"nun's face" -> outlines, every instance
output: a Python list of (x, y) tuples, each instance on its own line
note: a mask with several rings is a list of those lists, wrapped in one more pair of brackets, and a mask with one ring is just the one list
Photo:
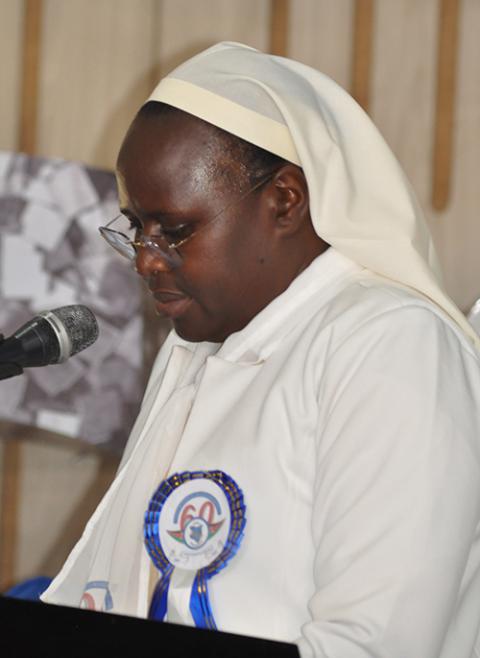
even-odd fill
[(228, 178), (220, 173), (229, 155), (220, 151), (212, 167), (212, 133), (207, 124), (185, 113), (158, 117), (137, 118), (124, 141), (118, 160), (117, 174), (122, 212), (139, 228), (139, 235), (154, 236), (163, 231), (170, 241), (197, 232), (177, 249), (179, 258), (171, 262), (148, 248), (138, 248), (136, 267), (152, 294), (158, 312), (171, 318), (178, 334), (186, 340), (222, 342), (231, 334), (243, 328), (257, 313), (286, 288), (291, 279), (282, 263), (286, 254), (277, 248), (274, 206), (271, 181), (244, 197), (245, 187), (227, 183)]

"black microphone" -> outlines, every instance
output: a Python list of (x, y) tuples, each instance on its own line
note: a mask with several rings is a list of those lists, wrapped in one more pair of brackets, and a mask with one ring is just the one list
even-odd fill
[(98, 336), (98, 326), (95, 316), (88, 307), (81, 305), (71, 305), (40, 313), (17, 330), (13, 335), (6, 339), (0, 336), (0, 380), (20, 374), (27, 367), (37, 367), (60, 363), (94, 343)]

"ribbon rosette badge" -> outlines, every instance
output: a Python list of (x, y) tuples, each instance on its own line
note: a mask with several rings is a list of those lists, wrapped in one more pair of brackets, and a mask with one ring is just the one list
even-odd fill
[[(241, 541), (245, 524), (245, 509), (242, 492), (232, 478), (220, 471), (200, 471), (176, 474), (161, 483), (151, 499), (145, 517), (145, 544), (152, 561), (161, 573), (161, 578), (156, 588), (150, 608), (149, 618), (183, 621), (190, 616), (197, 627), (216, 628), (208, 597), (207, 580), (224, 567), (237, 551)], [(178, 611), (174, 595), (175, 587), (184, 590), (188, 586), (190, 593), (188, 611)]]

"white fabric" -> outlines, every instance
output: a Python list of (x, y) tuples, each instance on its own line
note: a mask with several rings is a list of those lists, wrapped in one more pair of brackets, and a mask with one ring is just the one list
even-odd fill
[(312, 220), (317, 233), (327, 242), (359, 264), (392, 280), (410, 286), (439, 304), (462, 328), (476, 345), (480, 346), (480, 339), (441, 286), (439, 269), (434, 248), (419, 205), (396, 159), (367, 115), (344, 90), (328, 77), (299, 62), (266, 54), (238, 43), (219, 43), (182, 64), (159, 83), (148, 100), (161, 101), (177, 107), (302, 166), (308, 182)]
[(470, 310), (467, 317), (469, 321), (472, 326), (477, 332), (480, 336), (480, 299), (477, 299)]
[[(153, 370), (140, 413), (132, 431), (124, 457), (116, 478), (87, 525), (83, 536), (72, 551), (60, 573), (44, 596), (44, 600), (79, 605), (88, 582), (107, 582), (114, 601), (113, 610), (146, 616), (148, 609), (149, 580), (148, 575), (149, 559), (142, 544), (143, 516), (152, 493), (167, 473), (189, 414), (195, 392), (194, 378), (209, 349), (208, 344), (199, 344), (197, 351), (193, 352), (179, 345), (173, 347), (167, 338), (163, 352), (169, 356), (168, 367), (164, 372)], [(60, 586), (60, 594), (53, 594)]]
[[(169, 472), (220, 468), (233, 477), (244, 490), (248, 518), (245, 538), (237, 557), (210, 582), (212, 606), (219, 629), (298, 642), (303, 655), (324, 658), (472, 658), (479, 624), (480, 576), (480, 475), (479, 434), (480, 373), (477, 355), (459, 329), (431, 304), (401, 288), (390, 286), (331, 249), (321, 256), (241, 332), (230, 337), (215, 355), (215, 346), (189, 346), (197, 363), (183, 373), (184, 382), (197, 381), (194, 402)], [(173, 335), (159, 356), (159, 364), (172, 353), (163, 377), (156, 367), (122, 470), (107, 496), (113, 503), (102, 502), (82, 538), (43, 600), (77, 606), (87, 581), (107, 579), (113, 599), (113, 611), (143, 616), (146, 612), (149, 565), (144, 551), (137, 572), (135, 555), (141, 544), (141, 517), (149, 497), (164, 473), (151, 474), (162, 438), (150, 430), (160, 417), (155, 400), (165, 399), (175, 357), (183, 365), (187, 347), (172, 347)], [(110, 561), (96, 564), (96, 550), (109, 535)], [(122, 490), (128, 491), (128, 500), (116, 505)], [(136, 547), (125, 543), (128, 535), (134, 535)]]
[(192, 589), (197, 572), (174, 569), (172, 574), (168, 593), (168, 597), (166, 621), (173, 623), (178, 623), (186, 625), (195, 626), (194, 621), (190, 611), (190, 598)]

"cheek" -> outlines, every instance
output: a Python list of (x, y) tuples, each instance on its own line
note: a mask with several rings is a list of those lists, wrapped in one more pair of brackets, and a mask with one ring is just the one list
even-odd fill
[(174, 322), (175, 329), (182, 338), (193, 341), (201, 341), (222, 342), (231, 334), (243, 328), (255, 314), (250, 308), (251, 297), (245, 291), (245, 280), (238, 268), (233, 268), (221, 258), (212, 255), (212, 259), (199, 261), (182, 272), (183, 278), (179, 283), (182, 287), (193, 299), (189, 312)]
[(221, 342), (230, 334), (243, 328), (271, 299), (271, 288), (266, 271), (269, 258), (268, 249), (268, 242), (265, 237), (253, 232), (241, 221), (245, 218), (239, 218), (239, 228), (229, 225), (230, 231), (223, 233), (219, 230), (200, 243), (192, 244), (190, 250), (184, 254), (184, 263), (176, 275), (178, 286), (194, 299), (189, 315), (176, 324), (176, 329), (185, 338), (192, 340), (210, 340), (214, 342)]
[(255, 235), (244, 230), (241, 224), (239, 230), (232, 230), (225, 236), (220, 235), (214, 236), (205, 244), (200, 257), (185, 262), (184, 276), (197, 294), (199, 300), (203, 300), (210, 305), (215, 305), (228, 301), (235, 302), (239, 296), (247, 292), (254, 294), (257, 287), (262, 284), (264, 265), (267, 256), (264, 241)]
[(208, 260), (197, 261), (195, 265), (184, 269), (182, 273), (182, 279), (179, 283), (184, 291), (191, 296), (193, 301), (187, 313), (173, 322), (177, 332), (182, 338), (195, 342), (199, 341), (222, 342), (232, 333), (240, 328), (243, 323), (239, 318), (243, 303), (238, 301), (242, 296), (238, 289), (240, 281), (237, 277), (232, 277), (230, 272), (226, 270), (224, 262), (216, 258)]
[(186, 263), (181, 273), (183, 288), (193, 298), (197, 305), (207, 313), (217, 311), (225, 307), (226, 302), (236, 299), (242, 286), (242, 279), (240, 267), (234, 265), (224, 254), (212, 253), (209, 255), (205, 254), (202, 258), (191, 264)]

